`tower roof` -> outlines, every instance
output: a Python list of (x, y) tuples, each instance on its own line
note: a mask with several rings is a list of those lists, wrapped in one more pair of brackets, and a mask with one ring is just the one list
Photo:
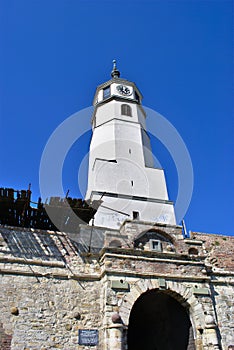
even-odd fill
[(119, 78), (120, 76), (120, 72), (116, 67), (116, 60), (113, 60), (113, 68), (111, 74), (112, 78)]
[[(113, 84), (121, 84), (126, 85), (134, 87), (133, 88), (139, 96), (141, 101), (143, 97), (141, 92), (140, 91), (137, 87), (135, 83), (126, 79), (125, 79), (121, 77), (120, 79), (120, 72), (117, 68), (116, 64), (116, 60), (113, 60), (113, 67), (111, 73), (111, 79), (97, 86), (93, 102), (94, 105), (96, 105), (97, 97), (100, 90), (104, 89), (109, 86)], [(118, 98), (118, 96), (114, 94), (111, 98)], [(110, 99), (106, 99), (102, 101), (100, 102), (102, 103), (107, 101)], [(128, 96), (124, 97), (127, 98), (127, 97)]]

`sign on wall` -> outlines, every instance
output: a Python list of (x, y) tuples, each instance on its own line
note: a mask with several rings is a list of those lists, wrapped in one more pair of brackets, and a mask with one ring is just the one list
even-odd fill
[(94, 329), (80, 329), (79, 332), (78, 337), (79, 335), (78, 344), (80, 345), (93, 346), (98, 345), (98, 330)]

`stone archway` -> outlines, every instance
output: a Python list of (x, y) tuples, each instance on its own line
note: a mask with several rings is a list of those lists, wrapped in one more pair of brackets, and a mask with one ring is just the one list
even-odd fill
[(133, 306), (130, 314), (128, 330), (128, 350), (180, 350), (194, 350), (195, 348), (191, 323), (186, 308), (172, 296), (162, 291), (153, 289), (155, 290), (149, 290), (142, 294), (136, 301)]

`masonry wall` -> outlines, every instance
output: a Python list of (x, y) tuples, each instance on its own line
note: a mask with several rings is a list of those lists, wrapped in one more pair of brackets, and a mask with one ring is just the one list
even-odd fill
[(234, 272), (234, 241), (233, 237), (214, 234), (210, 235), (202, 233), (192, 232), (192, 239), (198, 239), (204, 241), (203, 247), (206, 257), (206, 267), (210, 270), (211, 280), (211, 287), (213, 300), (214, 302), (220, 338), (223, 345), (223, 349), (227, 349), (229, 345), (234, 345), (234, 290), (233, 286)]
[(13, 349), (17, 350), (60, 349), (73, 350), (78, 348), (78, 329), (101, 328), (102, 320), (101, 311), (103, 298), (99, 275), (101, 269), (95, 260), (82, 258), (73, 244), (65, 234), (45, 231), (14, 228), (1, 228), (0, 245), (0, 270), (2, 275), (0, 286), (0, 301), (1, 311), (0, 338), (1, 350)]
[(1, 294), (0, 298), (1, 306), (1, 316), (3, 332), (11, 338), (11, 348), (6, 342), (6, 336), (2, 338), (1, 350), (12, 349), (18, 350), (27, 349), (33, 350), (44, 349), (63, 349), (72, 350), (77, 349), (79, 328), (100, 328), (102, 321), (100, 310), (100, 289), (97, 282), (90, 283), (86, 282), (80, 283), (75, 280), (69, 280), (57, 279), (47, 277), (39, 278), (24, 276), (3, 276), (1, 283)]
[[(137, 299), (148, 290), (163, 291), (177, 300), (188, 310), (193, 327), (194, 343), (197, 350), (211, 350), (220, 349), (225, 350), (234, 343), (234, 329), (233, 314), (234, 308), (233, 287), (234, 283), (233, 260), (233, 238), (216, 235), (193, 233), (189, 239), (184, 239), (180, 227), (171, 227), (167, 225), (149, 225), (145, 223), (127, 222), (119, 232), (82, 226), (79, 237), (63, 233), (11, 227), (0, 227), (0, 270), (1, 274), (0, 287), (0, 350), (39, 350), (56, 349), (73, 350), (90, 348), (78, 345), (78, 329), (99, 329), (99, 345), (91, 348), (95, 350), (127, 350), (127, 331), (131, 310)], [(162, 251), (151, 251), (147, 236), (149, 231), (151, 237), (162, 239)], [(87, 249), (91, 231), (94, 236), (91, 240), (95, 245), (95, 249)]]

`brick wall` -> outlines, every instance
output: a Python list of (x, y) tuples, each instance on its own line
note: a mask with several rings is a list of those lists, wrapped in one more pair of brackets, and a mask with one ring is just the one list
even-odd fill
[(10, 334), (6, 334), (4, 329), (2, 323), (0, 323), (0, 349), (3, 350), (9, 350), (11, 349), (11, 345), (12, 335)]
[(234, 236), (227, 236), (212, 234), (207, 234), (192, 232), (191, 234), (192, 238), (204, 241), (203, 242), (203, 248), (205, 253), (207, 257), (208, 262), (215, 267), (223, 269), (234, 272)]

